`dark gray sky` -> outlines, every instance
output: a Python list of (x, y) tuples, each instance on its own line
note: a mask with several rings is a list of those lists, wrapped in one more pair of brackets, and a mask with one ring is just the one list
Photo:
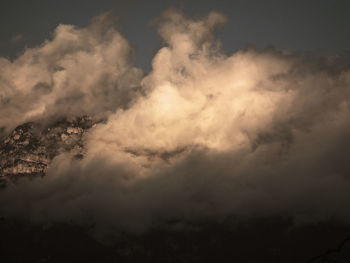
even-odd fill
[(80, 26), (87, 25), (93, 16), (100, 14), (101, 12), (113, 10), (119, 17), (119, 29), (131, 43), (136, 51), (136, 64), (149, 71), (151, 59), (159, 47), (160, 43), (154, 28), (149, 26), (149, 22), (160, 14), (162, 10), (170, 6), (181, 7), (187, 15), (202, 15), (214, 9), (228, 16), (229, 20), (221, 35), (225, 52), (231, 53), (248, 45), (252, 45), (263, 48), (271, 45), (279, 49), (313, 52), (320, 54), (330, 54), (346, 52), (350, 51), (350, 14), (350, 0), (311, 0), (305, 1), (295, 0), (291, 1), (277, 0), (200, 0), (152, 0), (148, 1), (128, 0), (77, 0), (73, 1), (59, 0), (44, 1), (32, 0), (2, 0), (0, 11), (0, 56), (13, 57), (27, 47), (35, 46), (50, 37), (55, 27), (59, 24), (72, 24)]

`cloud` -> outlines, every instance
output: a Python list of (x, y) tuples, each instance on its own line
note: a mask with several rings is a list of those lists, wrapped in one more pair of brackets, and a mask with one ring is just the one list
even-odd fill
[(33, 119), (52, 118), (52, 116), (58, 116), (93, 114), (103, 114), (121, 107), (126, 107), (136, 95), (142, 71), (130, 65), (130, 56), (132, 52), (128, 43), (113, 27), (113, 17), (109, 12), (94, 19), (88, 27), (80, 28), (70, 25), (59, 25), (56, 29), (51, 40), (47, 40), (40, 46), (25, 50), (23, 54), (13, 61), (0, 57), (0, 108), (2, 113), (0, 117), (0, 125), (10, 129), (19, 124)]
[[(121, 101), (119, 92), (114, 99), (105, 98), (102, 92), (86, 74), (80, 75), (79, 67), (70, 60), (59, 66), (66, 68), (72, 63), (71, 89), (92, 91), (96, 86), (96, 99), (89, 107), (111, 111), (106, 122), (99, 124), (88, 132), (86, 139), (86, 157), (82, 160), (73, 160), (67, 155), (61, 155), (54, 160), (46, 178), (33, 180), (24, 180), (0, 193), (1, 212), (12, 216), (27, 217), (38, 222), (61, 221), (95, 225), (96, 229), (108, 231), (112, 229), (144, 230), (153, 225), (173, 219), (194, 220), (221, 220), (232, 216), (240, 218), (275, 215), (292, 216), (298, 221), (321, 220), (332, 218), (349, 222), (350, 214), (346, 205), (349, 198), (350, 181), (347, 157), (350, 149), (349, 121), (350, 79), (349, 63), (342, 57), (315, 58), (271, 49), (260, 51), (249, 49), (227, 56), (220, 49), (220, 44), (215, 38), (215, 30), (225, 22), (225, 17), (215, 12), (199, 20), (189, 18), (177, 10), (167, 10), (157, 22), (164, 45), (154, 57), (151, 72), (140, 81), (143, 96), (128, 92), (128, 108)], [(65, 49), (66, 39), (77, 37), (72, 32), (83, 34), (81, 44), (98, 39), (91, 28), (77, 30), (70, 26), (61, 26), (65, 36), (62, 42), (55, 37), (59, 49)], [(106, 82), (107, 87), (115, 87), (112, 83), (121, 81), (119, 68), (109, 60), (112, 56), (103, 56), (97, 52), (108, 73), (117, 72), (115, 77)], [(110, 48), (108, 54), (118, 54), (125, 41), (112, 29), (114, 42), (101, 41)], [(49, 86), (32, 81), (40, 94), (51, 93)], [(122, 83), (135, 83), (139, 74), (129, 65), (132, 76)], [(88, 109), (71, 103), (64, 97), (65, 104), (80, 112)], [(47, 43), (35, 50), (45, 50)], [(79, 52), (73, 52), (80, 58)]]

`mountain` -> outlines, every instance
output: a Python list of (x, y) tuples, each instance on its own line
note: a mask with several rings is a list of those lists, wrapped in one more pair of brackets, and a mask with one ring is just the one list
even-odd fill
[(39, 123), (30, 122), (20, 125), (14, 129), (11, 133), (0, 140), (0, 175), (3, 179), (8, 178), (14, 179), (18, 176), (44, 176), (47, 168), (54, 157), (63, 152), (72, 152), (76, 158), (82, 158), (84, 153), (84, 135), (97, 121), (88, 116), (83, 116), (70, 119), (62, 119), (48, 125), (43, 125)]

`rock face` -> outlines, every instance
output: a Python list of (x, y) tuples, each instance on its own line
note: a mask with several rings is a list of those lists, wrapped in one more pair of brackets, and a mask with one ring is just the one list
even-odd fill
[(6, 137), (0, 141), (0, 177), (28, 175), (45, 175), (45, 172), (52, 159), (60, 153), (65, 152), (70, 152), (74, 154), (76, 158), (83, 158), (83, 141), (84, 133), (93, 126), (96, 122), (90, 117), (85, 116), (68, 120), (67, 119), (61, 120), (47, 126), (43, 126), (37, 123), (32, 122), (23, 124), (17, 127)]

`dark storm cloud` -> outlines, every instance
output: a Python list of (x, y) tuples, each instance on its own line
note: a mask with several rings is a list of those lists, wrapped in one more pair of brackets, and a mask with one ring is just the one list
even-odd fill
[[(346, 206), (350, 196), (350, 183), (348, 159), (350, 152), (350, 81), (349, 60), (344, 57), (319, 59), (271, 49), (262, 51), (252, 49), (242, 50), (229, 57), (220, 51), (220, 43), (213, 38), (213, 30), (225, 21), (225, 17), (216, 11), (200, 19), (193, 19), (174, 9), (165, 12), (159, 20), (159, 32), (165, 44), (154, 57), (151, 72), (141, 80), (142, 96), (134, 96), (129, 107), (123, 107), (104, 96), (93, 101), (95, 108), (111, 106), (107, 121), (90, 130), (85, 139), (86, 155), (83, 160), (73, 160), (69, 154), (63, 154), (54, 159), (46, 177), (33, 180), (24, 179), (14, 186), (5, 188), (0, 194), (1, 212), (8, 216), (26, 217), (36, 222), (72, 222), (76, 224), (94, 225), (97, 233), (107, 233), (114, 229), (143, 230), (153, 225), (175, 219), (188, 220), (221, 220), (231, 216), (238, 218), (275, 215), (291, 216), (298, 222), (321, 220), (332, 218), (349, 222), (350, 213)], [(86, 85), (80, 85), (79, 70), (74, 68), (79, 80), (70, 95), (74, 102)], [(94, 29), (81, 29), (84, 41), (96, 41)], [(100, 56), (100, 60), (92, 60), (91, 68), (96, 69), (95, 63), (109, 64), (109, 56)], [(35, 80), (36, 90), (49, 90), (51, 86)], [(137, 83), (139, 74), (127, 77), (125, 83)], [(108, 45), (110, 54), (118, 54), (118, 45)], [(73, 27), (61, 26), (58, 31), (75, 31)], [(58, 90), (54, 99), (55, 103), (61, 99), (61, 94)], [(116, 79), (111, 77), (110, 84), (121, 81), (118, 74)], [(108, 43), (109, 35), (96, 37)], [(125, 41), (114, 31), (118, 41)], [(105, 89), (104, 82), (98, 82), (100, 88)], [(118, 101), (120, 93), (116, 93), (114, 98)], [(60, 41), (59, 50), (65, 46)]]

